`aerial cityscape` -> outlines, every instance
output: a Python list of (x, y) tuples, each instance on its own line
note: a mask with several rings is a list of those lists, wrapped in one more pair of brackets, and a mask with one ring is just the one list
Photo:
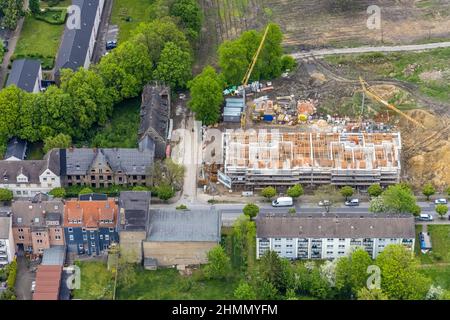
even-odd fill
[(188, 307), (181, 302), (219, 300), (232, 303), (215, 311), (215, 315), (277, 315), (277, 300), (299, 305), (310, 300), (450, 300), (450, 216), (447, 208), (450, 197), (450, 0), (0, 0), (0, 300), (113, 300), (178, 301), (170, 311), (171, 316), (187, 315), (202, 318), (213, 312), (205, 307)]

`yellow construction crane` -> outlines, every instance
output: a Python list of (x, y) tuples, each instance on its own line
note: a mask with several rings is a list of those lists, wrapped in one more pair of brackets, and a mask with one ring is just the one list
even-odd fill
[[(245, 74), (242, 81), (242, 85), (243, 87), (247, 86), (252, 73), (258, 59), (260, 53), (264, 45), (269, 29), (269, 24), (266, 28), (260, 43), (259, 45)], [(246, 123), (246, 116), (244, 112), (241, 117), (241, 127), (244, 128)]]
[(360, 82), (364, 93), (368, 95), (368, 96), (384, 105), (402, 116), (408, 120), (421, 127), (424, 129), (426, 129), (424, 125), (411, 117), (397, 108), (380, 97), (369, 89), (368, 86), (367, 82), (362, 79), (362, 77), (359, 77)]

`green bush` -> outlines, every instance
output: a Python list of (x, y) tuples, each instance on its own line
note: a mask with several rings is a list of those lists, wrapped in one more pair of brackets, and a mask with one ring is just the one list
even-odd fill
[(17, 264), (16, 260), (13, 260), (8, 266), (8, 273), (7, 284), (8, 288), (14, 288), (16, 280), (17, 272)]
[(34, 17), (38, 20), (44, 21), (44, 22), (55, 25), (59, 25), (64, 24), (66, 19), (67, 11), (65, 8), (47, 8), (46, 10), (38, 14), (35, 14)]
[(13, 195), (12, 191), (8, 189), (0, 188), (0, 201), (11, 201), (13, 197)]
[(49, 194), (57, 198), (65, 198), (66, 194), (66, 192), (64, 188), (60, 187), (56, 188), (55, 188), (50, 191)]
[(187, 210), (188, 208), (186, 205), (182, 204), (178, 206), (177, 205), (176, 210)]

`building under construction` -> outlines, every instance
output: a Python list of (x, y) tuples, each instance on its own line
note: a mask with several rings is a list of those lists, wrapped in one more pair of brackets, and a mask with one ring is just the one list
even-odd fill
[(312, 132), (287, 132), (259, 130), (261, 131), (250, 130), (245, 132), (241, 131), (223, 133), (223, 147), (224, 165), (223, 170), (218, 175), (219, 181), (232, 190), (236, 188), (250, 190), (263, 188), (267, 186), (286, 187), (296, 184), (310, 185), (331, 184), (339, 186), (349, 185), (362, 190), (375, 183), (379, 183), (383, 186), (398, 183), (400, 178), (401, 164), (400, 165), (401, 143), (400, 133), (334, 133)]

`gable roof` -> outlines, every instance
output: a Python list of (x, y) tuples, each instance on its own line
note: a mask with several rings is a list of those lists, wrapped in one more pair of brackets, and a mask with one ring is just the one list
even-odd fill
[(34, 89), (36, 82), (39, 77), (39, 73), (41, 66), (40, 61), (36, 60), (28, 59), (18, 59), (13, 62), (10, 74), (9, 75), (6, 86), (15, 85), (19, 88), (25, 91), (32, 93)]
[(355, 216), (354, 214), (326, 215), (315, 215), (307, 216), (300, 214), (293, 216), (288, 214), (272, 213), (261, 213), (256, 217), (257, 238), (275, 238), (279, 237), (300, 238), (415, 238), (414, 219), (415, 218), (411, 215), (366, 214)]
[[(12, 203), (13, 220), (12, 227), (41, 227), (45, 226), (45, 222), (48, 217), (51, 221), (59, 220), (61, 223), (61, 217), (63, 213), (64, 209), (64, 204), (61, 200), (57, 200), (43, 201), (38, 203), (34, 203), (28, 200), (17, 200)], [(19, 223), (19, 217), (22, 220)], [(38, 221), (34, 220), (39, 217)]]
[[(66, 201), (64, 209), (64, 227), (85, 227), (89, 228), (110, 227), (115, 227), (117, 221), (118, 211), (118, 207), (113, 198), (110, 198), (106, 201), (90, 201), (70, 200)], [(70, 222), (70, 220), (81, 220), (81, 224), (75, 224)], [(101, 223), (101, 220), (112, 220), (112, 223)]]
[(71, 148), (66, 150), (65, 154), (66, 172), (67, 175), (85, 175), (88, 171), (96, 158), (98, 153), (102, 154), (102, 159), (104, 159), (114, 172), (121, 171), (126, 174), (144, 175), (147, 173), (147, 169), (153, 164), (153, 158), (154, 154), (151, 150), (145, 149), (141, 150), (137, 149), (119, 148), (104, 148), (100, 149), (88, 148)]
[(194, 211), (164, 210), (150, 210), (150, 220), (147, 241), (151, 241), (172, 242), (176, 241), (199, 242), (220, 242), (221, 214), (215, 210), (192, 210)]
[(149, 218), (149, 210), (151, 193), (146, 191), (124, 191), (120, 193), (119, 202), (119, 219), (118, 224), (119, 226), (119, 230), (132, 231), (144, 231), (147, 229)]
[(13, 157), (19, 160), (24, 160), (25, 158), (26, 151), (27, 147), (27, 141), (20, 139), (16, 137), (12, 137), (8, 142), (7, 147), (4, 158), (5, 160)]
[(91, 36), (94, 31), (94, 27), (96, 15), (100, 2), (99, 0), (73, 0), (72, 5), (80, 7), (81, 18), (80, 29), (73, 28), (69, 29), (67, 25), (66, 26), (61, 44), (58, 53), (55, 65), (56, 74), (59, 74), (61, 68), (68, 68), (76, 71), (79, 67), (83, 67), (87, 57)]

